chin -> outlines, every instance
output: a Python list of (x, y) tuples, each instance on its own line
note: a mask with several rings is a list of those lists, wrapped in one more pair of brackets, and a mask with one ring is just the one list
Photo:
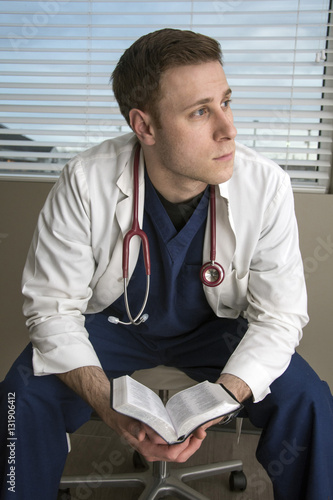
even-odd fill
[(211, 184), (215, 184), (216, 185), (221, 184), (228, 181), (232, 177), (233, 173), (233, 167), (229, 167), (231, 168), (226, 169), (222, 172), (221, 173), (216, 175), (215, 178), (215, 182), (211, 182)]

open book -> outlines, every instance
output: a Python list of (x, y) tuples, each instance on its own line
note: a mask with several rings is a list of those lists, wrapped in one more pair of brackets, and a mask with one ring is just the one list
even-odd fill
[(169, 444), (181, 443), (198, 427), (209, 421), (223, 416), (229, 417), (235, 415), (243, 406), (236, 400), (220, 385), (206, 381), (179, 392), (170, 398), (165, 407), (157, 394), (147, 387), (126, 375), (111, 381), (111, 407), (118, 412), (143, 422), (152, 428)]

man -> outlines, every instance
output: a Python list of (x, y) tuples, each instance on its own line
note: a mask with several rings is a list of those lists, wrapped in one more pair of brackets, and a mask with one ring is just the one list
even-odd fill
[[(208, 424), (197, 430), (181, 445), (168, 446), (149, 427), (110, 410), (109, 378), (162, 364), (178, 367), (195, 379), (222, 383), (245, 407), (245, 413), (255, 425), (264, 428), (256, 456), (272, 478), (276, 500), (326, 500), (333, 497), (332, 472), (332, 397), (328, 388), (295, 352), (307, 319), (305, 288), (289, 177), (277, 165), (235, 142), (236, 131), (230, 106), (231, 91), (223, 70), (220, 48), (215, 40), (191, 32), (167, 29), (142, 37), (124, 53), (113, 74), (114, 93), (133, 133), (104, 143), (76, 157), (64, 169), (41, 213), (24, 272), (23, 280), (24, 308), (32, 344), (20, 356), (2, 384), (4, 399), (11, 392), (16, 394), (16, 486), (20, 499), (54, 500), (67, 453), (66, 431), (72, 432), (88, 419), (92, 408), (148, 460), (186, 461), (201, 445)], [(130, 229), (133, 216), (133, 161), (140, 143), (138, 218), (149, 240), (151, 261), (151, 285), (147, 306), (148, 320), (136, 325), (129, 323), (123, 298), (122, 253), (124, 236)], [(138, 238), (133, 238), (130, 247), (128, 297), (129, 306), (136, 316), (142, 305), (146, 284), (143, 255)], [(215, 186), (216, 216), (216, 259), (226, 275), (217, 287), (203, 286), (199, 278), (201, 265), (211, 257), (209, 185)], [(0, 460), (7, 468), (3, 474), (2, 499), (12, 498), (7, 484), (8, 460), (4, 455)], [(19, 375), (33, 365), (34, 375), (27, 378)], [(4, 421), (3, 437), (8, 426)]]

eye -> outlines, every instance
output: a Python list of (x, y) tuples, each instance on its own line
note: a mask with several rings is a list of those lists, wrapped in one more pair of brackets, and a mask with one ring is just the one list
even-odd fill
[(201, 108), (197, 110), (192, 113), (192, 116), (195, 117), (199, 117), (203, 116), (208, 112), (207, 109), (208, 108)]
[(230, 107), (230, 103), (233, 101), (230, 99), (227, 100), (223, 102), (222, 103), (221, 107), (226, 109)]

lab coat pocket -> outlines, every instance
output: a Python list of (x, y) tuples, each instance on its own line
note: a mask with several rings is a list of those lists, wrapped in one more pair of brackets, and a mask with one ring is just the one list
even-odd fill
[(223, 282), (218, 287), (212, 288), (205, 287), (205, 291), (207, 299), (213, 309), (218, 316), (229, 317), (237, 317), (241, 311), (245, 311), (248, 305), (247, 295), (249, 276), (249, 271), (243, 277), (238, 277), (237, 272), (234, 268), (231, 272), (227, 273)]

